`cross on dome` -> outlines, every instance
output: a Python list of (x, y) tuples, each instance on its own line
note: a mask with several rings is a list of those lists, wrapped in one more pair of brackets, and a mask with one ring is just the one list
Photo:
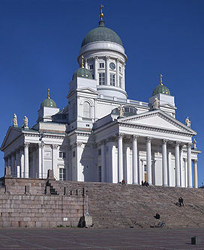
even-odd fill
[(100, 10), (101, 12), (99, 15), (99, 16), (101, 19), (102, 22), (104, 15), (102, 11), (102, 9), (105, 7), (101, 4)]

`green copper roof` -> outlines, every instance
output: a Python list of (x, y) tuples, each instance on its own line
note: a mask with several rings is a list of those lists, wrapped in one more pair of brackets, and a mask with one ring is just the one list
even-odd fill
[(57, 107), (55, 101), (49, 98), (45, 99), (41, 104), (41, 108), (46, 107), (58, 108)]
[(152, 96), (156, 95), (157, 94), (163, 94), (170, 95), (170, 90), (165, 86), (160, 84), (160, 85), (157, 86), (154, 90)]
[(77, 69), (73, 75), (72, 80), (73, 80), (77, 77), (81, 77), (91, 79), (93, 79), (92, 74), (88, 69), (84, 68), (81, 68)]
[(123, 46), (122, 42), (119, 36), (112, 30), (106, 27), (105, 28), (105, 24), (103, 20), (101, 20), (100, 22), (99, 20), (99, 25), (98, 27), (91, 30), (85, 37), (82, 42), (81, 47), (82, 47), (87, 44), (92, 42), (101, 41), (108, 41), (116, 43), (122, 46)]

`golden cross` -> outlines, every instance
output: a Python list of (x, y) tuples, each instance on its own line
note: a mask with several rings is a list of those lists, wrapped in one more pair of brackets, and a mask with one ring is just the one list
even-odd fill
[(99, 16), (100, 16), (101, 20), (103, 20), (104, 15), (102, 11), (102, 9), (105, 7), (101, 4), (100, 10), (101, 12)]
[(162, 80), (163, 75), (161, 73), (160, 75), (160, 85), (163, 85)]
[(48, 99), (50, 99), (50, 89), (48, 87)]

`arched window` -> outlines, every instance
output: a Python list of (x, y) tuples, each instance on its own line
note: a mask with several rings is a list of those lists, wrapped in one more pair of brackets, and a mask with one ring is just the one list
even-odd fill
[(90, 104), (88, 102), (84, 102), (83, 109), (83, 116), (87, 118), (90, 118), (91, 114), (90, 109)]

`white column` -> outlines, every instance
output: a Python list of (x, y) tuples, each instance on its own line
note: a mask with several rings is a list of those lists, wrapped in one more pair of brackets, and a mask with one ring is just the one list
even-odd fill
[(168, 185), (171, 186), (172, 186), (172, 155), (170, 149), (168, 152)]
[(109, 173), (110, 179), (109, 179), (111, 183), (118, 183), (118, 169), (116, 159), (116, 146), (114, 141), (113, 141), (111, 142), (110, 143), (109, 160), (110, 171)]
[(139, 173), (138, 168), (138, 153), (137, 140), (137, 136), (133, 136), (132, 147), (132, 158), (133, 174), (133, 182), (134, 184), (138, 184), (138, 171)]
[(187, 165), (188, 179), (188, 187), (192, 187), (192, 172), (191, 157), (191, 145), (190, 142), (187, 146)]
[(118, 139), (118, 182), (121, 182), (122, 181), (124, 177), (123, 176), (123, 134), (119, 134)]
[(18, 150), (16, 153), (16, 166), (17, 174), (17, 178), (20, 178), (20, 153)]
[(125, 149), (125, 154), (126, 162), (124, 172), (125, 170), (124, 177), (125, 183), (130, 184), (134, 183), (133, 182), (132, 167), (132, 165), (130, 161), (130, 148), (129, 144), (126, 144)]
[(52, 146), (52, 167), (53, 173), (56, 178), (57, 175), (57, 165), (59, 153), (58, 149), (58, 145), (54, 144)]
[(117, 58), (116, 63), (116, 86), (119, 87), (119, 61)]
[(109, 67), (109, 57), (106, 57), (106, 66), (105, 64), (106, 68), (106, 75), (105, 73), (106, 79), (106, 85), (110, 85), (110, 80)]
[(150, 186), (152, 183), (152, 175), (151, 160), (151, 140), (152, 139), (148, 138), (146, 140), (146, 155), (147, 171), (147, 181), (149, 184)]
[(42, 156), (41, 149), (41, 143), (38, 143), (38, 178), (42, 178), (42, 171), (41, 156)]
[(167, 141), (165, 140), (163, 140), (162, 147), (162, 161), (163, 177), (163, 186), (168, 186), (168, 178), (167, 174), (168, 176), (167, 167)]
[(25, 178), (29, 178), (29, 143), (26, 142), (24, 145), (24, 162), (25, 174)]
[(85, 165), (84, 167), (81, 163), (82, 154), (83, 150), (83, 142), (77, 142), (76, 145), (77, 145), (76, 150), (77, 151), (76, 155), (77, 165), (76, 163), (77, 171), (77, 181), (85, 181), (84, 178), (84, 169)]
[(105, 139), (103, 142), (102, 140), (101, 151), (101, 168), (102, 174), (101, 172), (102, 178), (102, 182), (106, 182), (106, 152), (105, 147), (106, 149), (105, 143)]
[(21, 173), (21, 178), (25, 178), (25, 174), (24, 161), (24, 150), (22, 147), (20, 150), (20, 159)]
[(98, 78), (98, 57), (94, 57), (94, 77), (96, 81), (97, 79), (97, 85), (99, 85)]
[(198, 188), (198, 184), (197, 171), (197, 160), (193, 160), (194, 174), (194, 188)]
[(125, 64), (123, 67), (123, 76), (122, 85), (122, 89), (126, 90), (125, 89)]
[(185, 172), (184, 177), (185, 178), (184, 183), (184, 187), (186, 187), (187, 189), (188, 185), (188, 179), (187, 166), (187, 160), (188, 159), (184, 158), (184, 168)]
[(66, 148), (66, 162), (65, 160), (66, 168), (66, 181), (71, 181), (72, 180), (71, 177), (72, 176), (71, 169), (71, 164), (69, 164), (70, 156), (71, 148), (69, 151), (70, 146), (67, 145)]
[(176, 174), (175, 172), (176, 178), (176, 183), (175, 183), (176, 185), (174, 186), (179, 187), (180, 187), (180, 163), (179, 156), (180, 156), (179, 149), (179, 142), (176, 142), (175, 149), (175, 166)]
[(183, 147), (181, 147), (180, 150), (180, 164), (181, 178), (181, 187), (185, 187), (185, 169), (183, 155)]

